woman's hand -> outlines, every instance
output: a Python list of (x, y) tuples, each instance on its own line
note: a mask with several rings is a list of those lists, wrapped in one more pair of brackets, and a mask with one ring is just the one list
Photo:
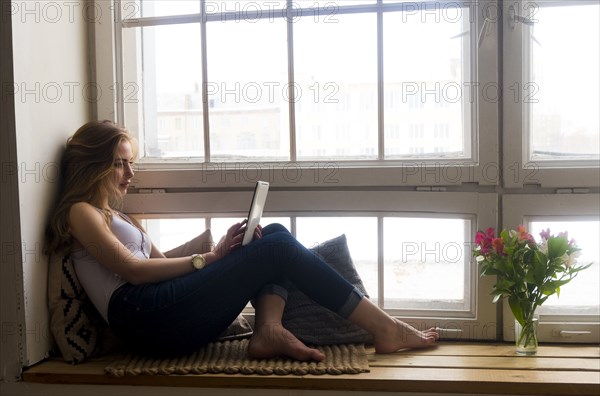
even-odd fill
[(217, 260), (223, 258), (233, 250), (240, 247), (242, 242), (246, 221), (234, 224), (230, 227), (225, 235), (221, 239), (213, 251)]
[(262, 227), (259, 223), (255, 229), (253, 237), (253, 240), (257, 240), (262, 238)]

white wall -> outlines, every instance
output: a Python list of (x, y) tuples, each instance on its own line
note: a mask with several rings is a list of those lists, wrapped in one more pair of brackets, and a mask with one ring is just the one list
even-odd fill
[[(8, 97), (14, 93), (14, 114), (3, 114), (3, 118), (14, 120), (7, 128), (9, 147), (3, 147), (3, 167), (11, 171), (3, 172), (3, 197), (18, 197), (18, 206), (13, 198), (11, 207), (3, 203), (3, 244), (2, 267), (6, 264), (15, 271), (4, 271), (0, 284), (2, 290), (15, 290), (13, 295), (2, 294), (2, 352), (0, 378), (7, 381), (15, 377), (14, 358), (18, 354), (21, 366), (32, 365), (46, 356), (51, 344), (48, 327), (47, 292), (47, 258), (42, 255), (44, 227), (49, 209), (55, 195), (60, 154), (66, 140), (77, 128), (89, 119), (89, 109), (94, 97), (89, 88), (89, 73), (87, 24), (91, 18), (86, 12), (85, 1), (57, 2), (45, 1), (11, 2), (9, 9), (3, 1), (3, 19), (10, 12), (11, 21), (13, 81), (9, 84), (2, 82), (3, 96)], [(3, 52), (3, 70), (10, 67), (10, 57)], [(13, 195), (5, 196), (5, 189)], [(10, 245), (4, 245), (5, 236)]]

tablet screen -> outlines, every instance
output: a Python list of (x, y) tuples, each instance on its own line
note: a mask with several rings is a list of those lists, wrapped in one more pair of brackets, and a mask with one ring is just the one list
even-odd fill
[(255, 188), (253, 197), (248, 216), (248, 220), (242, 243), (242, 247), (253, 241), (253, 235), (256, 228), (260, 222), (265, 204), (269, 186), (269, 182), (258, 181)]

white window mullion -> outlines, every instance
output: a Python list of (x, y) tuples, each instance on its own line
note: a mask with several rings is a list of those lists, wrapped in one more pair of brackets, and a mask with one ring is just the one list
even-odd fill
[(377, 220), (378, 246), (377, 259), (378, 277), (377, 281), (378, 287), (377, 303), (380, 308), (384, 308), (384, 246), (383, 241), (384, 231), (383, 216), (378, 216)]
[[(288, 83), (290, 100), (289, 101), (289, 135), (290, 145), (289, 150), (291, 162), (296, 162), (297, 158), (297, 148), (296, 141), (297, 137), (296, 132), (296, 96), (294, 66), (294, 28), (293, 18), (289, 18), (287, 22), (287, 36), (288, 40), (287, 44), (288, 66)], [(287, 7), (290, 8), (293, 6), (293, 1), (288, 0)]]
[(202, 17), (200, 25), (201, 32), (202, 72), (202, 100), (203, 118), (204, 158), (204, 162), (211, 162), (210, 128), (209, 115), (209, 103), (207, 83), (208, 81), (208, 72), (207, 45), (206, 22), (206, 9), (205, 0), (201, 0), (201, 9)]
[(378, 160), (385, 160), (385, 86), (384, 63), (383, 59), (384, 55), (383, 46), (383, 39), (384, 35), (383, 30), (383, 13), (381, 0), (378, 0), (377, 19), (377, 70), (378, 75), (377, 82), (377, 94), (378, 116)]
[(125, 125), (125, 108), (123, 99), (124, 73), (122, 65), (123, 65), (123, 30), (122, 25), (121, 4), (121, 0), (115, 0), (114, 14), (115, 22), (115, 49), (114, 53), (115, 59), (115, 64), (118, 65), (115, 73), (114, 88), (116, 104), (116, 122), (122, 125)]

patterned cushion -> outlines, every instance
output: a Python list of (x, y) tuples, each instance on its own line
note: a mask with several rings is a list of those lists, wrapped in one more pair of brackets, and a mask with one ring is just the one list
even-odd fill
[[(326, 345), (352, 343), (372, 343), (372, 338), (369, 333), (345, 319), (316, 303), (296, 288), (292, 287), (289, 291), (288, 299), (283, 316), (283, 325), (306, 344), (319, 345)], [(338, 237), (322, 243), (311, 250), (320, 256), (343, 277), (364, 294), (368, 296), (363, 283), (352, 261), (347, 244), (347, 240), (345, 234)]]
[(63, 257), (52, 255), (49, 259), (48, 295), (49, 299), (50, 325), (52, 334), (65, 361), (75, 364), (80, 363), (100, 350), (100, 343), (106, 326), (100, 316), (91, 303), (80, 284), (76, 276), (71, 258), (68, 254)]

